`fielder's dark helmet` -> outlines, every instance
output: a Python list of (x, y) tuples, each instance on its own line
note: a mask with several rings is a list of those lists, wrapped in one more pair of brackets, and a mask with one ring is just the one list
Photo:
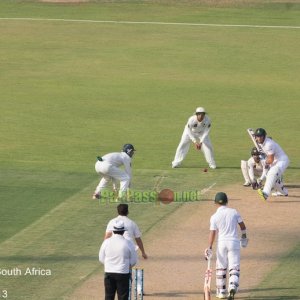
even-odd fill
[(267, 133), (266, 133), (265, 129), (261, 128), (257, 128), (254, 134), (255, 136), (260, 137), (262, 136), (265, 137)]
[(131, 144), (125, 144), (123, 147), (122, 152), (124, 152), (131, 157), (133, 157), (131, 156), (135, 153), (133, 152), (136, 151), (133, 145)]
[(251, 151), (251, 156), (259, 156), (260, 154), (257, 148), (255, 147), (253, 147)]
[(215, 203), (223, 205), (226, 205), (228, 203), (228, 199), (226, 193), (222, 192), (220, 192), (216, 194), (215, 199), (215, 201), (214, 199)]

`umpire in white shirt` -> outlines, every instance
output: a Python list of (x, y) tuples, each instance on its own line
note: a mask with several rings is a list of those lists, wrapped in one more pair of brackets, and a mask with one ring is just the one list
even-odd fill
[(124, 238), (123, 233), (124, 235), (125, 230), (124, 221), (118, 220), (114, 225), (112, 238), (105, 239), (101, 246), (99, 253), (99, 261), (104, 264), (104, 268), (105, 274), (104, 278), (105, 294), (105, 300), (115, 300), (115, 295), (117, 292), (118, 300), (128, 300), (129, 295), (130, 277), (130, 271), (132, 267), (136, 264), (137, 260), (137, 255), (132, 242)]

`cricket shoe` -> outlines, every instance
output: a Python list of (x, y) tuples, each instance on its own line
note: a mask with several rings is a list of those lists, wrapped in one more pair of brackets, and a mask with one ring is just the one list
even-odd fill
[(242, 185), (245, 187), (247, 187), (251, 186), (251, 183), (250, 182), (246, 182)]
[(235, 289), (231, 289), (230, 291), (227, 299), (230, 300), (234, 300), (234, 296), (236, 292), (236, 290)]
[(94, 193), (92, 197), (93, 201), (94, 200), (100, 199), (100, 195), (96, 193)]
[(274, 193), (273, 191), (272, 196), (277, 197), (287, 197), (288, 195), (288, 193), (285, 194), (278, 191), (275, 192)]
[(210, 166), (209, 164), (209, 168), (214, 169), (218, 168), (216, 166), (216, 165), (211, 164)]
[(223, 299), (227, 299), (227, 297), (226, 293), (221, 293), (223, 292), (216, 294), (216, 298)]
[(267, 200), (268, 196), (260, 189), (256, 190), (258, 191), (258, 194), (264, 202)]

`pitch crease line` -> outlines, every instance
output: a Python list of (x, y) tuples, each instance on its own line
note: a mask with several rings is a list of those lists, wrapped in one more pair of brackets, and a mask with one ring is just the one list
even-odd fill
[(244, 24), (225, 24), (193, 23), (171, 22), (137, 21), (121, 21), (103, 20), (73, 19), (41, 18), (10, 18), (2, 17), (0, 20), (9, 20), (32, 21), (50, 21), (71, 22), (94, 23), (99, 23), (122, 24), (135, 24), (158, 25), (165, 25), (182, 26), (217, 27), (226, 27), (249, 28), (260, 28), (281, 29), (300, 29), (300, 26), (278, 25), (254, 25), (248, 24), (250, 25)]

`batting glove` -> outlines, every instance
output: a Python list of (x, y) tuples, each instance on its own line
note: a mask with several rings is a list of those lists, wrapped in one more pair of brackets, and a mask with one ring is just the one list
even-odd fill
[(257, 180), (253, 181), (251, 185), (252, 185), (253, 190), (257, 190), (259, 187), (259, 185), (257, 181), (255, 181)]
[(266, 156), (266, 154), (262, 152), (259, 152), (259, 157), (261, 160), (265, 160)]
[(206, 248), (204, 253), (206, 261), (207, 260), (208, 260), (212, 258), (213, 252), (211, 248)]
[(246, 248), (248, 244), (248, 240), (249, 242), (248, 238), (241, 238), (240, 241), (240, 245), (242, 248)]
[(258, 188), (261, 188), (262, 186), (262, 181), (259, 177), (259, 179), (257, 179)]

